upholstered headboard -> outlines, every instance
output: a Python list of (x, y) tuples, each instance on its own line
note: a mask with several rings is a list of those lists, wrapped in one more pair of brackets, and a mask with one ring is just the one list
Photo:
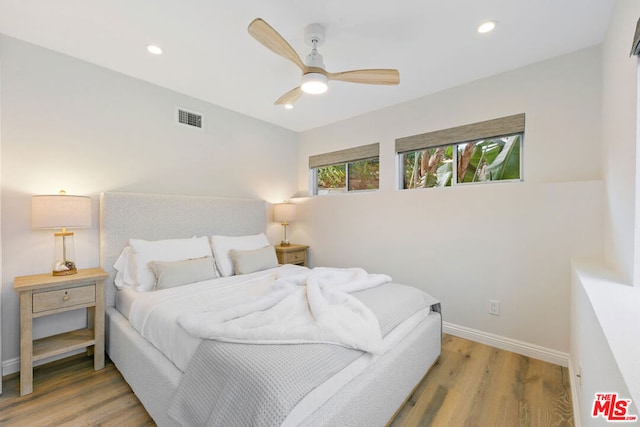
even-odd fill
[(153, 240), (198, 236), (225, 235), (243, 235), (264, 232), (266, 227), (266, 202), (262, 200), (242, 199), (230, 199), (209, 197), (153, 194), (119, 193), (101, 193), (100, 202), (100, 265), (109, 275), (106, 287), (106, 306), (114, 306), (116, 289), (114, 283), (115, 272), (113, 266), (118, 257), (130, 238)]

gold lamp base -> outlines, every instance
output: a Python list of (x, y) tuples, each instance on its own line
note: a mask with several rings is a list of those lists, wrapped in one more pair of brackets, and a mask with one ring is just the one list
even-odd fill
[(65, 276), (70, 275), (77, 274), (77, 270), (74, 266), (74, 268), (66, 270), (58, 271), (53, 271), (52, 274), (54, 276)]

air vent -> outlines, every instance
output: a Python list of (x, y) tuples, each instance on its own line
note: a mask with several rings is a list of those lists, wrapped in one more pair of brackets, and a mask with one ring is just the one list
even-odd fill
[(187, 111), (183, 109), (178, 108), (178, 123), (194, 127), (201, 129), (202, 127), (202, 115), (195, 113)]

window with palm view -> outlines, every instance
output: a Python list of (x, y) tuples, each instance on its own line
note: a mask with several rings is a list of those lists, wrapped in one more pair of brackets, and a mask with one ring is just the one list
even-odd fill
[(471, 184), (522, 180), (522, 148), (525, 126), (525, 113), (489, 120), (400, 138), (395, 141), (401, 173), (399, 174), (400, 188), (407, 189), (442, 187)]
[(497, 181), (521, 180), (521, 150), (522, 134), (517, 134), (496, 138), (486, 139), (401, 153), (403, 169), (403, 189), (440, 187), (471, 183), (483, 183)]

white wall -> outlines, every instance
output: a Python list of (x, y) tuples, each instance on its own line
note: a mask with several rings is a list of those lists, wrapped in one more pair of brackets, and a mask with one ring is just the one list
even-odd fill
[[(32, 230), (30, 224), (30, 200), (32, 195), (56, 193), (63, 188), (70, 194), (91, 195), (94, 203), (94, 226), (90, 229), (76, 231), (76, 260), (80, 269), (99, 265), (98, 224), (98, 195), (104, 191), (122, 191), (168, 193), (258, 198), (273, 202), (289, 198), (296, 190), (297, 134), (225, 109), (50, 51), (6, 37), (1, 37), (2, 162), (1, 166), (3, 271), (2, 276), (2, 321), (3, 361), (15, 363), (19, 353), (19, 321), (18, 300), (13, 288), (13, 277), (50, 271), (53, 248), (53, 232)], [(79, 313), (74, 312), (35, 323), (34, 336), (76, 328), (84, 320)], [(204, 114), (204, 131), (175, 124), (175, 106)], [(280, 228), (272, 225), (273, 242), (279, 238)]]
[(638, 164), (636, 143), (637, 137), (637, 68), (637, 58), (629, 55), (637, 21), (640, 16), (640, 2), (633, 0), (617, 0), (602, 48), (603, 90), (602, 119), (603, 127), (602, 139), (603, 161), (603, 173), (606, 184), (607, 203), (605, 229), (605, 254), (607, 262), (621, 274), (625, 282), (640, 285), (640, 274), (635, 265), (637, 257), (636, 243), (639, 239), (636, 217), (636, 203), (640, 201), (637, 196)]
[[(299, 191), (308, 195), (308, 156), (379, 141), (381, 153), (380, 191), (364, 194), (352, 194), (299, 199), (302, 221), (292, 225), (292, 241), (311, 244), (310, 259), (313, 265), (363, 266), (369, 270), (389, 273), (395, 280), (420, 287), (442, 300), (444, 321), (565, 353), (569, 351), (569, 298), (571, 278), (570, 259), (577, 257), (602, 258), (603, 188), (601, 181), (601, 96), (600, 49), (596, 47), (491, 77), (332, 125), (305, 132), (301, 136), (299, 164)], [(439, 189), (396, 191), (395, 138), (509, 115), (526, 112), (526, 132), (524, 144), (524, 183), (506, 183)], [(488, 299), (500, 299), (502, 312), (499, 318), (488, 314)]]
[(638, 131), (638, 59), (629, 55), (637, 21), (640, 17), (640, 3), (636, 0), (617, 0), (602, 47), (602, 149), (605, 196), (604, 248), (606, 266), (613, 272), (614, 279), (602, 267), (595, 269), (591, 266), (576, 268), (572, 297), (572, 309), (570, 369), (576, 375), (582, 369), (582, 386), (574, 375), (575, 407), (584, 425), (599, 425), (590, 417), (590, 410), (593, 406), (594, 392), (618, 392), (621, 398), (632, 398), (634, 405), (629, 414), (637, 415), (640, 392), (640, 365), (640, 348), (635, 338), (629, 338), (637, 335), (637, 320), (633, 321), (638, 312), (639, 288), (626, 288), (619, 284), (640, 286), (640, 272), (637, 265), (640, 236), (637, 215), (639, 202)]
[[(1, 222), (1, 161), (2, 153), (1, 155), (2, 139), (2, 104), (1, 100), (2, 86), (2, 77), (1, 79), (2, 71), (2, 55), (1, 44), (0, 47), (0, 224)], [(0, 298), (0, 394), (2, 394), (2, 382), (1, 378), (2, 374), (2, 370), (1, 365), (2, 357), (2, 298)], [(0, 277), (2, 277), (2, 233), (0, 227)]]

